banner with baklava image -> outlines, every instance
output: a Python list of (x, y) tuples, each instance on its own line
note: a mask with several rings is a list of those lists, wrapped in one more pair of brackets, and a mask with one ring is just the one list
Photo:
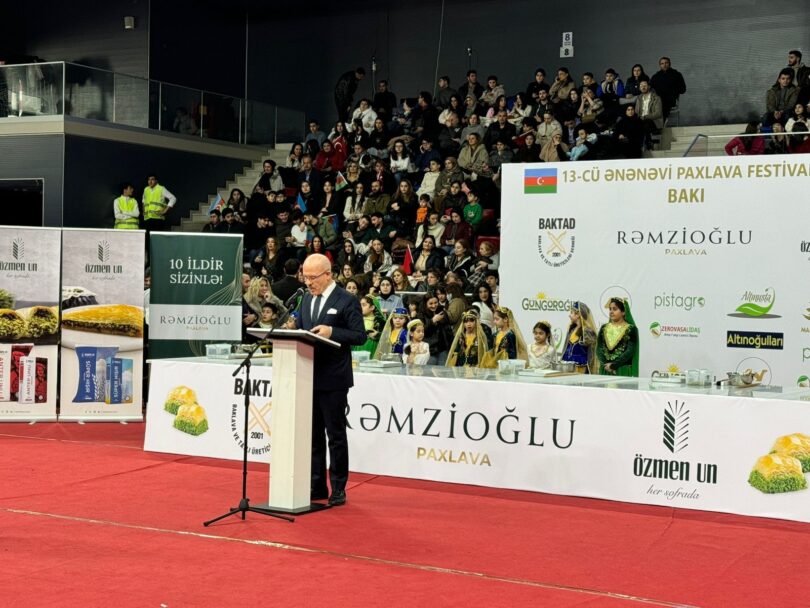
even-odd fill
[(62, 331), (61, 352), (60, 420), (74, 420), (135, 421), (142, 420), (142, 389), (144, 333), (144, 231), (64, 229), (62, 241), (62, 283), (61, 306)]
[(206, 343), (239, 342), (241, 338), (241, 309), (242, 235), (178, 233), (150, 233), (150, 258), (151, 280), (149, 312), (149, 341), (150, 357), (154, 359), (176, 357), (205, 356)]
[(0, 227), (0, 421), (44, 421), (56, 419), (57, 405), (57, 379), (59, 324), (60, 229), (15, 227)]

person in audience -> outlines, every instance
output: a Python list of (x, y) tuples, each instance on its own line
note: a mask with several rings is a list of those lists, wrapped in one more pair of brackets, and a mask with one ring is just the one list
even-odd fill
[(574, 116), (569, 116), (562, 124), (562, 140), (569, 148), (575, 146), (578, 133), (578, 119)]
[(542, 90), (549, 92), (550, 86), (546, 81), (546, 71), (542, 68), (536, 68), (534, 80), (527, 85), (526, 89), (526, 93), (531, 99)]
[(486, 279), (489, 272), (498, 268), (499, 264), (499, 255), (491, 241), (485, 240), (480, 243), (478, 249), (478, 256), (474, 259), (469, 273), (466, 278), (466, 284), (469, 289), (474, 291), (479, 286), (486, 283)]
[(541, 148), (541, 155), (542, 153), (542, 148), (548, 144), (555, 133), (561, 134), (562, 128), (559, 122), (555, 120), (552, 113), (547, 111), (543, 116), (543, 122), (537, 125), (537, 141)]
[[(493, 181), (500, 186), (500, 173), (502, 165), (513, 162), (514, 154), (507, 141), (503, 139), (498, 139), (495, 143), (493, 149), (489, 152), (487, 165), (492, 174)], [(477, 228), (476, 224), (473, 228)]]
[(314, 162), (314, 167), (321, 173), (333, 179), (339, 171), (342, 171), (345, 161), (345, 157), (334, 148), (331, 141), (328, 140), (323, 143), (321, 150), (317, 155)]
[(364, 178), (372, 168), (373, 162), (373, 158), (367, 151), (362, 142), (355, 142), (352, 148), (352, 152), (348, 157), (346, 166), (347, 168), (346, 179), (350, 188), (359, 180)]
[(404, 270), (401, 266), (394, 266), (390, 273), (390, 278), (392, 279), (395, 291), (400, 293), (409, 291), (411, 290), (411, 286), (407, 276)]
[[(121, 190), (122, 194), (113, 201), (113, 207), (115, 222), (114, 229), (138, 229), (139, 223), (140, 211), (137, 200), (133, 197), (134, 191), (134, 186), (130, 183), (124, 183)], [(203, 232), (209, 232), (213, 230), (208, 226), (216, 227), (219, 219), (219, 210), (213, 209), (218, 212), (215, 218), (213, 211), (210, 215), (210, 222), (203, 228)]]
[(308, 232), (321, 238), (325, 247), (331, 251), (337, 247), (338, 238), (336, 229), (333, 223), (334, 218), (330, 216), (319, 217), (315, 212), (308, 212), (304, 214), (304, 219), (307, 225)]
[(197, 124), (193, 117), (189, 115), (188, 110), (184, 107), (178, 107), (176, 110), (173, 126), (174, 131), (181, 134), (192, 135), (197, 135), (199, 131)]
[(463, 98), (471, 95), (476, 101), (484, 92), (484, 87), (478, 82), (477, 71), (471, 68), (467, 73), (465, 82), (458, 88), (458, 95)]
[(490, 173), (487, 165), (488, 157), (487, 150), (482, 144), (477, 133), (473, 132), (467, 136), (467, 146), (463, 147), (459, 155), (458, 162), (459, 167), (463, 170), (465, 177), (470, 177), (474, 174), (479, 175), (484, 175)]
[(434, 192), (434, 201), (436, 209), (440, 209), (443, 200), (450, 190), (450, 186), (453, 181), (457, 181), (461, 182), (464, 178), (462, 170), (460, 169), (456, 157), (449, 156), (444, 159), (442, 170), (436, 181)]
[(537, 94), (536, 98), (533, 98), (534, 104), (534, 116), (536, 122), (541, 122), (543, 119), (543, 115), (547, 112), (554, 114), (554, 106), (550, 99), (548, 91), (541, 89)]
[(595, 355), (595, 351), (597, 331), (590, 308), (584, 303), (578, 301), (573, 304), (569, 314), (570, 321), (563, 347), (562, 361), (573, 363), (578, 373), (597, 373), (598, 369)]
[(495, 102), (486, 112), (483, 122), (487, 127), (492, 124), (500, 111), (506, 112), (508, 117), (509, 109), (505, 94), (500, 96), (495, 101)]
[(592, 72), (584, 72), (582, 76), (582, 84), (577, 88), (580, 98), (584, 96), (585, 89), (589, 89), (596, 95), (598, 89), (598, 85)]
[[(384, 315), (387, 317), (397, 309), (402, 309), (404, 306), (401, 296), (396, 293), (393, 280), (387, 276), (381, 276), (379, 283), (379, 306)], [(379, 271), (381, 275), (383, 271)]]
[(396, 236), (404, 239), (411, 240), (415, 231), (417, 210), (418, 206), (418, 198), (409, 179), (403, 179), (399, 184), (397, 191), (391, 199), (387, 212), (386, 222), (392, 226), (396, 231)]
[(283, 276), (273, 281), (271, 285), (271, 292), (281, 300), (285, 302), (300, 288), (304, 287), (304, 283), (300, 282), (297, 277), (300, 269), (300, 263), (295, 259), (288, 259), (283, 266)]
[(343, 73), (338, 80), (335, 86), (334, 93), (334, 98), (339, 120), (342, 122), (347, 122), (352, 108), (353, 98), (360, 82), (365, 76), (365, 71), (363, 67), (358, 67), (353, 70)]
[(536, 137), (534, 133), (527, 133), (524, 139), (524, 145), (520, 147), (514, 155), (514, 161), (521, 163), (539, 162), (540, 158), (540, 147), (536, 142)]
[(266, 159), (263, 163), (263, 172), (256, 185), (264, 192), (271, 190), (275, 192), (284, 189), (283, 181), (280, 174), (276, 169), (277, 165), (275, 161), (271, 159)]
[(327, 136), (321, 129), (318, 121), (314, 119), (310, 119), (308, 126), (308, 132), (304, 139), (304, 144), (305, 152), (314, 155), (320, 150)]
[(243, 241), (245, 256), (245, 261), (250, 264), (262, 253), (268, 239), (274, 237), (276, 231), (270, 225), (269, 211), (263, 211), (259, 215), (255, 223), (247, 226), (245, 230)]
[(555, 132), (548, 143), (544, 145), (541, 151), (540, 156), (541, 161), (546, 162), (558, 162), (568, 160), (568, 153), (569, 149), (567, 145), (562, 142), (562, 132)]
[[(397, 307), (388, 315), (386, 323), (381, 334), (377, 349), (374, 355), (374, 359), (381, 360), (386, 359), (390, 355), (397, 355), (396, 359), (401, 359), (407, 339), (407, 324), (409, 319), (408, 310), (403, 307)], [(382, 297), (380, 299), (381, 307), (385, 310)]]
[(370, 215), (376, 212), (383, 214), (387, 212), (388, 206), (390, 202), (390, 196), (383, 192), (381, 181), (375, 179), (375, 180), (371, 182), (371, 192), (365, 200), (363, 211), (363, 215)]
[(438, 120), (439, 112), (433, 104), (432, 94), (427, 91), (421, 91), (418, 96), (418, 100), (414, 118), (414, 127), (413, 137), (418, 140), (426, 138), (432, 141), (437, 140), (440, 125)]
[(288, 245), (293, 226), (290, 210), (285, 204), (277, 207), (275, 225), (276, 233), (276, 241), (283, 259), (281, 261), (282, 264), (287, 258), (289, 253)]
[(362, 97), (354, 111), (351, 118), (352, 123), (359, 120), (364, 130), (368, 133), (372, 132), (377, 115), (372, 106), (371, 100)]
[(477, 314), (472, 311), (468, 311), (463, 314), (461, 321), (449, 350), (447, 361), (447, 367), (478, 367), (482, 363), (489, 348), (488, 341)]
[(772, 127), (774, 136), (768, 139), (765, 154), (785, 154), (789, 153), (787, 136), (783, 134), (785, 131), (781, 124), (775, 123)]
[(576, 88), (568, 69), (564, 67), (560, 67), (557, 72), (557, 75), (549, 90), (549, 96), (551, 103), (556, 106), (567, 100), (571, 90)]
[(449, 98), (448, 102), (444, 107), (443, 111), (440, 113), (438, 118), (440, 125), (446, 125), (451, 114), (454, 113), (458, 115), (463, 114), (464, 110), (461, 98), (457, 94), (453, 93)]
[(612, 68), (608, 68), (605, 73), (604, 79), (598, 87), (596, 93), (597, 97), (601, 100), (612, 124), (619, 112), (620, 101), (624, 98), (625, 92), (624, 85), (617, 72)]
[(221, 220), (221, 212), (217, 209), (213, 209), (209, 214), (209, 222), (203, 227), (202, 232), (218, 232), (217, 228)]
[(514, 125), (517, 129), (521, 129), (523, 122), (526, 118), (531, 117), (533, 113), (533, 109), (529, 101), (532, 97), (527, 97), (526, 93), (516, 93), (514, 104), (510, 111), (508, 111), (508, 119), (510, 123)]
[[(432, 204), (432, 197), (435, 196), (436, 185), (441, 174), (441, 164), (442, 162), (440, 158), (434, 158), (429, 161), (429, 167), (422, 177), (420, 185), (416, 193), (419, 197), (426, 196), (428, 201)], [(419, 223), (419, 219), (417, 216), (417, 223)]]
[(588, 155), (591, 149), (597, 142), (597, 135), (594, 133), (589, 133), (587, 127), (581, 124), (578, 129), (578, 135), (574, 145), (568, 153), (568, 158), (572, 161), (577, 161)]
[(492, 347), (482, 363), (482, 367), (497, 367), (497, 362), (501, 360), (512, 360), (517, 359), (528, 360), (528, 353), (525, 341), (510, 309), (503, 306), (498, 306), (493, 313), (493, 322), (497, 331), (494, 335)]
[(597, 122), (604, 111), (604, 103), (597, 97), (595, 92), (590, 88), (585, 87), (583, 91), (580, 104), (577, 113), (582, 123), (592, 123)]
[(265, 277), (254, 277), (251, 281), (244, 297), (245, 301), (256, 318), (260, 318), (262, 310), (262, 306), (267, 303), (271, 303), (276, 306), (278, 310), (283, 310), (283, 302), (273, 294), (269, 280)]
[(468, 125), (474, 115), (479, 119), (476, 124), (480, 124), (480, 116), (485, 113), (485, 112), (478, 102), (477, 98), (472, 95), (467, 95), (463, 101), (463, 111), (460, 116), (463, 124)]
[(745, 137), (738, 136), (729, 141), (724, 148), (727, 155), (759, 155), (765, 153), (765, 140), (761, 137), (753, 137), (760, 132), (758, 122), (749, 122), (744, 132)]
[(486, 326), (492, 331), (494, 330), (494, 314), (496, 306), (492, 298), (492, 293), (490, 288), (486, 283), (482, 283), (475, 289), (475, 296), (472, 305), (478, 309), (478, 315), (481, 323)]
[(429, 345), (425, 340), (425, 324), (420, 318), (414, 318), (407, 323), (407, 341), (403, 349), (402, 360), (405, 365), (424, 365), (428, 364), (431, 355)]
[(634, 322), (628, 301), (620, 298), (611, 298), (609, 302), (609, 321), (601, 326), (598, 333), (596, 347), (596, 352), (599, 363), (599, 374), (638, 377), (639, 365), (639, 341), (638, 330)]
[(264, 329), (273, 329), (280, 310), (276, 305), (271, 302), (267, 302), (262, 305), (262, 309), (260, 317), (256, 324), (256, 327)]
[(438, 80), (436, 96), (435, 95), (434, 104), (440, 109), (444, 109), (450, 106), (451, 98), (455, 96), (458, 100), (457, 92), (450, 87), (450, 80), (448, 76), (440, 76)]
[[(229, 198), (225, 206), (232, 208), (235, 212), (235, 219), (243, 224), (248, 224), (256, 219), (256, 215), (252, 218), (248, 212), (248, 200), (244, 193), (241, 189), (235, 188), (230, 191)], [(272, 227), (272, 222), (270, 224)]]
[(534, 325), (533, 330), (534, 340), (528, 350), (528, 367), (532, 369), (549, 370), (554, 369), (557, 359), (557, 352), (553, 340), (552, 330), (550, 324), (546, 321), (539, 321)]
[[(479, 193), (472, 187), (467, 193), (467, 203), (464, 207), (462, 213), (464, 220), (471, 225), (474, 233), (477, 233), (483, 220), (483, 209), (480, 203)], [(503, 144), (498, 143), (502, 148)]]
[(380, 119), (384, 122), (391, 119), (393, 111), (397, 104), (396, 95), (389, 90), (389, 85), (387, 80), (380, 80), (377, 85), (377, 90), (373, 98), (372, 107)]
[(222, 212), (223, 221), (217, 226), (217, 232), (221, 234), (242, 234), (244, 230), (243, 226), (240, 222), (236, 221), (236, 216), (234, 210), (228, 207), (225, 207)]
[(496, 270), (490, 270), (485, 273), (485, 282), (491, 288), (493, 300), (497, 306), (499, 302), (499, 272)]
[(790, 111), (794, 109), (798, 99), (798, 89), (793, 83), (793, 70), (790, 68), (784, 68), (780, 72), (776, 83), (766, 92), (766, 112), (762, 122), (769, 126), (777, 122), (781, 123), (784, 126), (788, 120)]
[(643, 80), (650, 81), (648, 76), (644, 71), (642, 64), (634, 64), (631, 69), (631, 76), (628, 78), (624, 88), (624, 98), (627, 103), (635, 103), (635, 99), (641, 94), (639, 83)]
[(390, 253), (385, 250), (383, 242), (380, 238), (374, 238), (371, 242), (366, 254), (364, 265), (363, 269), (365, 273), (370, 273), (377, 272), (382, 274), (388, 272), (392, 265), (392, 259)]
[(455, 273), (465, 278), (472, 268), (473, 258), (470, 249), (468, 240), (462, 238), (455, 240), (452, 253), (447, 256), (445, 260), (445, 268), (450, 271)]
[(650, 84), (662, 101), (662, 110), (664, 122), (667, 119), (671, 111), (677, 104), (680, 96), (686, 92), (686, 86), (685, 81), (681, 73), (677, 70), (671, 67), (671, 61), (669, 57), (664, 56), (659, 59), (659, 71), (654, 74), (650, 80)]
[(497, 113), (497, 120), (487, 128), (484, 138), (484, 144), (488, 150), (494, 149), (496, 141), (510, 142), (517, 134), (515, 126), (508, 122), (508, 116), (506, 110), (502, 110)]
[(786, 122), (784, 130), (788, 133), (792, 131), (793, 125), (798, 122), (806, 124), (808, 123), (808, 118), (806, 112), (806, 106), (802, 103), (796, 103), (790, 116)]
[[(370, 144), (370, 136), (363, 123), (359, 118), (352, 121), (350, 130), (346, 135), (347, 146), (349, 150), (353, 150), (354, 145), (358, 143), (362, 144), (364, 148), (368, 148)], [(348, 154), (344, 151), (340, 150), (346, 155)]]
[(456, 158), (461, 148), (463, 128), (460, 121), (458, 112), (450, 111), (447, 119), (445, 123), (441, 128), (438, 135), (438, 144), (440, 153), (444, 158), (451, 157)]
[(435, 160), (441, 162), (441, 156), (438, 151), (434, 149), (433, 141), (424, 137), (413, 161), (415, 170), (421, 175), (430, 170), (430, 161)]
[(793, 82), (798, 88), (802, 89), (810, 85), (810, 67), (806, 66), (802, 61), (802, 52), (796, 49), (789, 51), (787, 58), (787, 67), (793, 71)]
[(403, 140), (396, 141), (390, 154), (390, 170), (393, 175), (395, 183), (398, 185), (402, 180), (415, 171), (413, 160)]
[[(448, 281), (445, 285), (444, 290), (444, 301), (439, 288), (435, 290), (447, 312), (449, 321), (455, 329), (460, 325), (462, 314), (470, 307), (465, 295), (461, 284), (457, 283), (452, 283)], [(446, 281), (451, 272), (444, 276)]]
[(290, 153), (285, 162), (285, 167), (296, 170), (296, 171), (300, 170), (302, 163), (302, 159), (304, 155), (304, 148), (302, 143), (295, 142), (292, 146)]
[(810, 137), (808, 134), (808, 126), (803, 123), (796, 123), (790, 136), (788, 147), (790, 153), (799, 154), (810, 153)]
[(380, 308), (376, 297), (369, 295), (365, 295), (360, 298), (360, 303), (367, 339), (365, 343), (359, 346), (352, 346), (352, 351), (362, 351), (370, 353), (370, 357), (374, 357), (386, 320)]
[(630, 159), (641, 157), (644, 138), (644, 129), (640, 119), (636, 114), (635, 105), (629, 104), (624, 107), (624, 114), (615, 125), (612, 136), (614, 143), (617, 156)]
[[(427, 221), (429, 212), (432, 208), (432, 203), (430, 195), (426, 193), (418, 194), (418, 205), (416, 213), (415, 223), (416, 227), (420, 226)], [(438, 164), (437, 167), (437, 174), (438, 172)]]
[(473, 236), (473, 230), (471, 225), (463, 220), (462, 213), (454, 209), (450, 215), (450, 221), (446, 224), (441, 239), (441, 245), (447, 254), (453, 252), (455, 244), (458, 240), (463, 240), (468, 244)]
[(451, 222), (451, 212), (455, 209), (461, 216), (463, 213), (463, 208), (467, 203), (466, 194), (464, 191), (462, 181), (453, 181), (450, 186), (450, 190), (440, 203), (440, 211), (443, 215), (440, 220), (444, 224)]
[(362, 295), (361, 285), (357, 278), (352, 278), (345, 282), (344, 289), (355, 297), (359, 299)]
[(345, 157), (348, 153), (347, 148), (350, 135), (345, 122), (338, 121), (330, 132), (328, 138), (328, 139), (332, 144), (333, 149), (340, 153)]
[(425, 329), (425, 341), (428, 345), (430, 354), (428, 363), (432, 365), (444, 365), (447, 358), (448, 350), (453, 338), (452, 331), (448, 323), (447, 314), (440, 305), (438, 299), (434, 294), (428, 293), (423, 299), (419, 317), (424, 321)]
[(388, 148), (388, 143), (391, 139), (391, 134), (387, 128), (383, 119), (378, 116), (374, 123), (374, 127), (369, 135), (369, 143), (368, 154), (375, 159), (387, 159), (389, 155)]
[(291, 255), (296, 257), (301, 263), (305, 260), (307, 253), (306, 247), (309, 239), (309, 225), (305, 216), (299, 210), (295, 210), (292, 215), (292, 225), (290, 234), (287, 238), (287, 247)]
[(336, 215), (343, 212), (342, 201), (342, 196), (335, 191), (335, 186), (333, 181), (328, 179), (323, 182), (323, 190), (321, 199), (314, 205), (315, 209), (308, 209), (308, 212), (315, 214), (320, 218), (332, 215)]
[(364, 215), (364, 210), (367, 203), (367, 198), (364, 193), (365, 187), (362, 182), (358, 182), (355, 186), (354, 193), (350, 193), (346, 198), (343, 213), (345, 230), (354, 231), (360, 218)]
[(432, 269), (444, 269), (444, 257), (441, 252), (435, 245), (435, 237), (431, 234), (427, 234), (421, 240), (418, 251), (415, 256), (412, 272), (412, 277), (415, 281), (419, 282), (423, 281), (426, 276), (428, 271)]
[(487, 87), (479, 97), (480, 102), (487, 108), (494, 106), (499, 96), (505, 96), (505, 90), (503, 86), (498, 83), (498, 78), (494, 74), (487, 77)]
[(342, 247), (338, 253), (336, 262), (339, 268), (347, 265), (352, 268), (352, 274), (357, 273), (362, 267), (363, 256), (361, 256), (357, 251), (354, 242), (350, 239), (344, 239)]
[(319, 234), (314, 234), (306, 246), (307, 256), (314, 254), (318, 254), (323, 255), (328, 258), (330, 264), (334, 265), (334, 260), (331, 251), (327, 250), (323, 240)]
[(313, 166), (313, 157), (307, 154), (305, 154), (301, 162), (301, 167), (298, 174), (299, 190), (301, 184), (305, 181), (309, 183), (312, 193), (319, 192), (321, 187), (322, 187), (323, 177), (320, 171)]
[(663, 103), (661, 99), (651, 87), (649, 81), (641, 80), (639, 84), (639, 88), (640, 94), (637, 96), (635, 110), (641, 121), (645, 134), (645, 147), (652, 150), (652, 134), (659, 133), (664, 125)]

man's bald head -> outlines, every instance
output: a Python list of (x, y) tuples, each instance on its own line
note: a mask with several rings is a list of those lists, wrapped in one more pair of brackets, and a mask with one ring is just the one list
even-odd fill
[(331, 269), (331, 264), (325, 255), (315, 253), (308, 256), (305, 260), (303, 266), (303, 271), (305, 275), (314, 275)]
[(321, 254), (311, 254), (305, 260), (303, 266), (303, 275), (305, 283), (310, 293), (315, 296), (320, 295), (330, 286), (333, 281), (331, 273), (331, 264), (328, 258)]

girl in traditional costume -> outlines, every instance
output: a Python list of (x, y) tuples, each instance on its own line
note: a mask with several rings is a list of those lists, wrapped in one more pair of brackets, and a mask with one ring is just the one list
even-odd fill
[(407, 326), (408, 336), (408, 341), (403, 350), (402, 359), (406, 365), (426, 365), (430, 357), (430, 351), (428, 343), (424, 341), (425, 325), (419, 318), (410, 321)]
[(399, 307), (394, 309), (386, 322), (374, 357), (380, 361), (386, 355), (394, 354), (398, 356), (397, 358), (403, 354), (403, 350), (408, 338), (408, 333), (406, 325), (409, 319), (408, 310), (402, 307)]
[(497, 367), (497, 362), (501, 360), (520, 359), (525, 361), (529, 358), (525, 341), (510, 309), (500, 306), (494, 310), (493, 320), (496, 330), (493, 340), (492, 348), (485, 360), (483, 367)]
[(633, 319), (628, 301), (618, 298), (611, 298), (608, 303), (609, 315), (609, 321), (599, 328), (596, 348), (596, 352), (599, 362), (599, 373), (603, 374), (633, 377), (638, 377), (638, 346), (639, 340), (638, 331)]
[(552, 333), (550, 325), (547, 321), (541, 321), (536, 323), (533, 329), (534, 341), (528, 350), (528, 367), (535, 369), (553, 369), (557, 356), (556, 350), (553, 342)]
[(462, 315), (462, 321), (451, 345), (446, 365), (450, 367), (479, 367), (488, 350), (488, 343), (476, 312), (468, 311)]
[(360, 303), (367, 339), (363, 345), (351, 347), (353, 351), (364, 351), (369, 352), (371, 357), (373, 357), (377, 347), (383, 329), (385, 324), (385, 319), (380, 309), (376, 299), (372, 296), (367, 295), (360, 298)]
[(598, 368), (595, 356), (595, 350), (597, 330), (589, 307), (581, 302), (574, 302), (569, 314), (570, 322), (564, 345), (564, 349), (561, 361), (574, 363), (577, 373), (598, 373)]

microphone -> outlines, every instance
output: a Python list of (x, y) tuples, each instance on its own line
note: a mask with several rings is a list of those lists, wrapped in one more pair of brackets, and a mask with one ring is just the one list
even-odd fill
[(296, 303), (297, 299), (305, 293), (306, 289), (305, 287), (301, 287), (295, 291), (284, 303), (284, 307), (288, 310)]

